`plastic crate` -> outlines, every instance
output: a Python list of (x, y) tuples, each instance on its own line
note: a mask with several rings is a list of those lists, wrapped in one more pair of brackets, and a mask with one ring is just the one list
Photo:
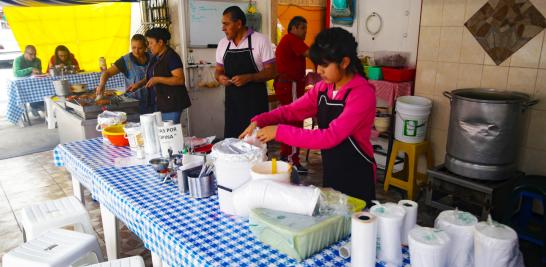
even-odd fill
[(396, 82), (403, 82), (412, 81), (415, 79), (416, 69), (404, 68), (401, 69), (384, 67), (382, 69), (383, 78), (385, 81)]
[(380, 67), (373, 66), (369, 66), (371, 67), (368, 67), (368, 73), (367, 75), (369, 80), (382, 80), (383, 78), (382, 71)]

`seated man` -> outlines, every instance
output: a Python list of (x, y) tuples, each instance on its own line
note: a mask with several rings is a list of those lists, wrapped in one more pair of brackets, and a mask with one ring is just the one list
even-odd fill
[[(32, 45), (27, 45), (25, 48), (24, 54), (16, 58), (13, 63), (13, 73), (15, 77), (28, 77), (32, 75), (41, 74), (41, 70), (42, 68), (40, 59), (36, 57), (36, 48)], [(38, 117), (39, 115), (37, 111), (38, 109), (43, 110), (44, 106), (44, 102), (43, 101), (39, 102), (29, 103), (32, 109), (31, 111), (34, 116)]]

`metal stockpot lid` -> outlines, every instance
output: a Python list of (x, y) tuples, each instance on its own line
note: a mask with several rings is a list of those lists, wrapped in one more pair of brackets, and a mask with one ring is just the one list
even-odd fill
[(445, 95), (449, 98), (454, 98), (462, 100), (485, 103), (497, 104), (501, 104), (522, 103), (527, 104), (530, 100), (530, 96), (526, 94), (518, 92), (498, 90), (494, 89), (470, 88), (464, 89), (457, 89), (450, 92), (445, 92), (444, 96)]

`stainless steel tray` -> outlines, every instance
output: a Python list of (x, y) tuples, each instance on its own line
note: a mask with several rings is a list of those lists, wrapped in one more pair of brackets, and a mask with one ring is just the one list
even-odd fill
[(84, 119), (93, 119), (97, 118), (99, 114), (105, 110), (116, 111), (122, 111), (128, 113), (126, 114), (138, 113), (139, 104), (139, 100), (123, 96), (120, 96), (122, 101), (118, 103), (112, 103), (108, 105), (101, 106), (95, 105), (82, 106), (75, 101), (74, 100), (66, 101), (66, 105), (67, 109), (71, 109), (78, 115)]

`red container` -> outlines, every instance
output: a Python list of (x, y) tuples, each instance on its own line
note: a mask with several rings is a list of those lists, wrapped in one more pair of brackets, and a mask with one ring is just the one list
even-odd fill
[(401, 82), (414, 81), (415, 77), (416, 71), (415, 69), (403, 68), (399, 69), (395, 68), (382, 67), (383, 79), (383, 80), (393, 82)]

